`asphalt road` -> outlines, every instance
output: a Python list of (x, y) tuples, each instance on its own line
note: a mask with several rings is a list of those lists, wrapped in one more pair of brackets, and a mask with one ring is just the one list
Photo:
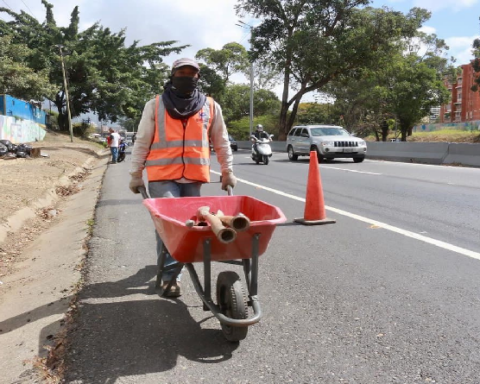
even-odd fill
[[(251, 327), (247, 339), (235, 345), (224, 340), (218, 321), (204, 310), (186, 272), (182, 281), (185, 293), (178, 301), (160, 298), (153, 288), (155, 269), (155, 241), (152, 221), (139, 196), (129, 193), (128, 158), (126, 162), (108, 168), (97, 209), (94, 235), (91, 241), (86, 285), (80, 294), (79, 316), (68, 360), (67, 382), (80, 383), (466, 383), (480, 383), (480, 285), (478, 277), (480, 273), (480, 169), (366, 161), (359, 165), (347, 160), (320, 165), (327, 216), (336, 219), (336, 224), (308, 227), (297, 225), (280, 226), (276, 229), (268, 250), (260, 259), (259, 295), (264, 315), (260, 323)], [(253, 164), (245, 150), (235, 154), (235, 173), (240, 180), (235, 190), (236, 195), (250, 195), (280, 207), (289, 220), (303, 216), (308, 160), (302, 157), (298, 162), (288, 162), (285, 154), (275, 154), (269, 166)], [(215, 182), (203, 187), (203, 195), (221, 195), (220, 184)], [(215, 264), (214, 272), (237, 268)], [(211, 177), (218, 181), (218, 172)]]

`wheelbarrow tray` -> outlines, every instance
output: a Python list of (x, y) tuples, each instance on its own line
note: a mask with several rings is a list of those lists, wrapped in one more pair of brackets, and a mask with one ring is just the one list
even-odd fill
[[(152, 217), (156, 230), (172, 256), (176, 260), (183, 263), (190, 263), (203, 261), (204, 250), (203, 245), (203, 239), (211, 238), (211, 247), (210, 252), (212, 261), (220, 261), (252, 258), (252, 236), (260, 233), (258, 256), (262, 255), (266, 250), (276, 225), (286, 221), (286, 217), (280, 209), (263, 201), (247, 196), (205, 196), (199, 197), (165, 198), (146, 199), (142, 202), (148, 209)], [(242, 232), (238, 232), (235, 241), (224, 245), (218, 240), (209, 226), (203, 226), (186, 227), (185, 221), (196, 218), (197, 209), (203, 206), (210, 206), (210, 212), (215, 213), (220, 210), (226, 215), (235, 215), (242, 213), (250, 219), (250, 226), (248, 230)]]

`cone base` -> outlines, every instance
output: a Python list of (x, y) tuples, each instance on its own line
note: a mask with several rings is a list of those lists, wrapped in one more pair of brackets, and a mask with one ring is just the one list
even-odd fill
[(293, 221), (303, 225), (316, 225), (331, 224), (336, 223), (336, 220), (327, 218), (318, 220), (306, 220), (303, 218), (295, 218)]

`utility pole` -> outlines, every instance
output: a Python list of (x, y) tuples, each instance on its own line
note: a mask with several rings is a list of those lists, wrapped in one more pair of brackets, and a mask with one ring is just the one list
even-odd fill
[(60, 52), (62, 67), (64, 86), (64, 90), (66, 98), (66, 104), (68, 119), (69, 130), (70, 134), (71, 142), (73, 142), (73, 131), (71, 119), (71, 114), (70, 110), (69, 99), (67, 83), (64, 59), (62, 48), (65, 46), (61, 45), (57, 45), (55, 46), (59, 48)]
[[(249, 138), (252, 134), (253, 130), (253, 107), (254, 85), (254, 68), (253, 59), (251, 59), (250, 66), (250, 109), (249, 130)], [(251, 25), (247, 24), (242, 21), (238, 20), (240, 24), (235, 24), (238, 26), (242, 28), (248, 28), (250, 29), (251, 37), (253, 28)]]

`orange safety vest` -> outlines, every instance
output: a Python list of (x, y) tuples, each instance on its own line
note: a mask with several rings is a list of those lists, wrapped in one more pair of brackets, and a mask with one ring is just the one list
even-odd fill
[(206, 183), (210, 181), (210, 159), (209, 136), (214, 114), (214, 102), (212, 98), (208, 97), (203, 107), (194, 115), (184, 120), (174, 119), (166, 112), (164, 105), (160, 101), (160, 96), (157, 95), (155, 109), (155, 133), (145, 165), (149, 181), (156, 181), (177, 180), (183, 178), (194, 181)]

